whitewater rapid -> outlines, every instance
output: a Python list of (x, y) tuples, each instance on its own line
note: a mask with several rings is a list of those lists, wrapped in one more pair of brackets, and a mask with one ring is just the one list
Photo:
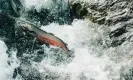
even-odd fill
[[(74, 51), (74, 57), (70, 63), (66, 64), (61, 64), (57, 66), (53, 66), (53, 59), (55, 57), (52, 57), (45, 59), (40, 63), (39, 63), (37, 67), (40, 72), (43, 73), (50, 73), (50, 75), (55, 76), (59, 76), (58, 80), (64, 80), (68, 78), (68, 80), (120, 80), (124, 79), (123, 75), (129, 74), (129, 69), (131, 69), (132, 62), (132, 58), (131, 60), (133, 53), (132, 46), (133, 44), (129, 44), (126, 42), (120, 46), (113, 48), (114, 47), (109, 47), (110, 43), (110, 40), (108, 35), (110, 30), (109, 28), (105, 26), (101, 26), (97, 24), (93, 23), (88, 20), (74, 20), (72, 24), (73, 25), (59, 25), (56, 23), (51, 23), (51, 24), (46, 26), (42, 26), (41, 29), (46, 30), (44, 31), (50, 32), (54, 34), (58, 37), (62, 39), (64, 42), (68, 44), (68, 48), (73, 51)], [(48, 48), (48, 53), (52, 52), (49, 49)]]
[[(41, 71), (42, 72), (48, 69), (50, 72), (54, 73), (58, 73), (58, 75), (65, 74), (62, 76), (60, 76), (59, 80), (65, 80), (66, 77), (69, 73), (70, 77), (69, 75), (70, 80), (88, 80), (92, 79), (97, 80), (106, 80), (119, 79), (119, 76), (120, 66), (116, 64), (112, 61), (109, 58), (106, 53), (106, 49), (102, 48), (107, 44), (104, 44), (104, 38), (102, 38), (102, 36), (106, 37), (103, 33), (107, 32), (101, 29), (102, 31), (101, 33), (99, 32), (101, 27), (98, 25), (92, 23), (87, 20), (75, 20), (71, 26), (69, 25), (59, 25), (55, 23), (53, 23), (47, 26), (42, 26), (42, 29), (48, 32), (52, 32), (53, 33), (60, 38), (65, 42), (68, 43), (68, 47), (70, 50), (74, 50), (74, 54), (75, 56), (72, 61), (68, 64), (67, 65), (53, 66), (50, 63), (50, 58), (47, 62), (45, 58), (41, 63), (40, 62), (39, 68)], [(100, 46), (100, 41), (103, 44), (101, 45)], [(98, 26), (99, 28), (99, 29), (97, 28)]]
[[(105, 28), (107, 27), (96, 25), (98, 24), (91, 23), (90, 21), (86, 20), (76, 20), (71, 24), (73, 25), (60, 25), (56, 23), (52, 23), (46, 26), (42, 26), (41, 29), (46, 30), (44, 31), (50, 32), (54, 34), (68, 44), (68, 48), (74, 52), (74, 57), (70, 63), (64, 64), (62, 63), (58, 65), (53, 65), (54, 57), (56, 56), (48, 57), (52, 55), (50, 55), (45, 58), (39, 63), (35, 63), (35, 66), (34, 64), (32, 65), (38, 69), (40, 73), (54, 76), (58, 76), (58, 80), (64, 80), (68, 78), (68, 80), (110, 80), (114, 79), (115, 80), (119, 80), (121, 75), (126, 73), (130, 67), (130, 66), (132, 63), (132, 59), (129, 59), (129, 58), (132, 54), (132, 52), (130, 46), (131, 45), (123, 45), (128, 47), (125, 49), (123, 47), (123, 46), (115, 48), (110, 48), (105, 45), (109, 44), (107, 43), (108, 37), (107, 35), (108, 29)], [(11, 58), (8, 58), (8, 56), (6, 53), (7, 48), (4, 42), (0, 41), (0, 63), (0, 71), (1, 69), (0, 75), (0, 79), (3, 80), (8, 80), (6, 79), (12, 80), (12, 77), (14, 69), (15, 68), (18, 66), (19, 66), (19, 62), (16, 57), (15, 52), (11, 52), (15, 55)], [(54, 53), (55, 52), (51, 51), (51, 48), (45, 48), (48, 54)], [(124, 52), (122, 50), (125, 50), (126, 53), (126, 49), (128, 49), (129, 53), (130, 54), (123, 56)], [(8, 60), (12, 60), (12, 65), (7, 64)], [(54, 47), (52, 48), (57, 48), (55, 47)], [(128, 56), (128, 60), (127, 58)]]
[[(66, 43), (68, 44), (68, 48), (73, 52), (74, 57), (67, 63), (62, 62), (61, 61), (59, 65), (52, 65), (56, 63), (55, 59), (56, 55), (52, 55), (53, 53), (62, 55), (65, 57), (66, 55), (58, 53), (51, 51), (51, 48), (44, 47), (45, 50), (49, 55), (40, 62), (38, 63), (33, 62), (32, 66), (36, 68), (38, 71), (44, 75), (51, 75), (51, 77), (58, 77), (54, 79), (56, 80), (124, 80), (124, 79), (123, 75), (128, 74), (132, 64), (133, 64), (133, 58), (132, 60), (133, 55), (132, 44), (127, 44), (127, 42), (126, 42), (120, 46), (114, 48), (110, 47), (110, 42), (111, 42), (108, 35), (110, 30), (108, 27), (100, 25), (93, 23), (88, 20), (74, 20), (72, 24), (73, 25), (60, 25), (57, 23), (51, 23), (47, 26), (43, 26), (40, 28), (48, 32), (52, 33), (61, 39)], [(0, 40), (0, 80), (14, 80), (12, 77), (14, 69), (20, 65), (19, 61), (16, 56), (16, 52), (12, 50), (12, 57), (9, 58), (6, 52), (7, 48), (4, 42)], [(41, 0), (26, 0), (26, 4), (28, 8), (33, 5), (37, 7), (38, 8), (43, 6), (41, 6), (43, 3), (50, 2), (46, 5), (48, 6), (53, 3), (48, 1), (49, 0), (44, 0), (42, 3)], [(102, 2), (103, 4), (104, 0), (95, 0), (94, 2)], [(21, 77), (19, 79), (17, 78), (16, 80), (22, 80)], [(87, 0), (91, 2), (93, 2), (93, 0)], [(8, 62), (12, 62), (9, 66)], [(50, 46), (53, 48), (58, 48), (56, 47)], [(44, 76), (44, 80), (46, 80), (45, 78)]]
[(11, 51), (12, 54), (10, 58), (8, 57), (7, 50), (8, 49), (5, 43), (4, 42), (0, 40), (0, 80), (14, 80), (12, 78), (15, 67), (16, 69), (19, 65), (19, 62), (17, 58), (16, 57), (16, 51)]

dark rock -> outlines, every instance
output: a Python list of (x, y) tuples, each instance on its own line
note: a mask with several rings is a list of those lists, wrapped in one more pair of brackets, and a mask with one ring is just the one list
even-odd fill
[(113, 40), (111, 44), (112, 47), (116, 47), (122, 44), (126, 39), (127, 38), (124, 38), (120, 40)]
[[(133, 8), (132, 6), (133, 2), (130, 0), (107, 0), (103, 3), (98, 2), (94, 3), (84, 3), (85, 5), (88, 9), (87, 17), (86, 18), (93, 22), (94, 23), (95, 23), (109, 27), (111, 30), (108, 36), (111, 38), (109, 39), (113, 42), (109, 45), (113, 45), (111, 46), (116, 47), (120, 45), (124, 42), (127, 41), (128, 37), (132, 35), (132, 33), (131, 33), (133, 29), (132, 26), (133, 26), (132, 22), (133, 24)], [(81, 6), (80, 4), (76, 4), (76, 5), (80, 5), (79, 7), (81, 8)]]
[(106, 20), (106, 18), (101, 18), (95, 21), (100, 25), (104, 24)]
[(110, 38), (115, 37), (117, 37), (127, 32), (126, 27), (124, 26), (120, 28), (118, 28), (116, 29), (109, 34), (109, 36)]
[[(116, 16), (117, 18), (112, 18), (112, 19), (107, 20), (106, 22), (108, 22), (106, 23), (108, 25), (116, 24), (120, 22), (124, 22), (129, 20), (133, 18), (132, 16), (128, 16), (128, 15), (127, 16), (121, 16), (121, 17)], [(120, 16), (120, 15), (119, 15)]]
[(22, 71), (18, 69), (14, 69), (13, 78), (15, 79), (18, 73), (18, 71)]
[(70, 11), (70, 15), (72, 19), (76, 18), (79, 19), (83, 19), (85, 15), (86, 16), (88, 12), (88, 11), (86, 7), (81, 5), (81, 3), (75, 3), (71, 5)]

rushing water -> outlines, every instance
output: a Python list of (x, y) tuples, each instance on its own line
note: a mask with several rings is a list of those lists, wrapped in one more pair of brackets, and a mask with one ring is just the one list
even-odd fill
[[(124, 80), (123, 76), (128, 73), (129, 69), (131, 68), (132, 62), (133, 51), (131, 46), (133, 45), (133, 44), (127, 44), (127, 42), (126, 42), (120, 46), (114, 48), (110, 47), (110, 40), (108, 36), (108, 32), (111, 30), (105, 26), (101, 26), (93, 23), (88, 20), (74, 20), (71, 25), (60, 25), (57, 23), (51, 23), (47, 26), (43, 26), (40, 28), (46, 31), (54, 34), (68, 44), (68, 48), (73, 52), (74, 57), (71, 59), (67, 58), (65, 54), (59, 52), (55, 52), (50, 48), (46, 48), (44, 44), (44, 50), (46, 51), (47, 57), (46, 57), (40, 62), (32, 62), (32, 67), (36, 68), (43, 77), (41, 77), (45, 80)], [(16, 51), (12, 51), (12, 55), (9, 59), (7, 54), (6, 53), (7, 48), (3, 41), (0, 41), (0, 80), (14, 80), (13, 77), (12, 79), (14, 69), (20, 65), (19, 61), (16, 57)], [(26, 0), (26, 4), (28, 8), (32, 5), (40, 6), (39, 3), (44, 3), (49, 2), (47, 6), (51, 4), (52, 4), (52, 0), (50, 3), (48, 0), (44, 0), (44, 2), (41, 2), (41, 0)], [(19, 74), (15, 80), (19, 80), (23, 80)], [(63, 60), (58, 57), (62, 57), (63, 55)], [(51, 47), (56, 49), (56, 47), (51, 46)], [(12, 62), (9, 65), (8, 61)], [(35, 1), (32, 4), (31, 1)], [(60, 59), (59, 61), (56, 59)]]

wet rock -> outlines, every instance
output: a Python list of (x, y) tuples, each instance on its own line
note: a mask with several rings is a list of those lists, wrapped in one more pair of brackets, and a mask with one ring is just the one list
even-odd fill
[(75, 3), (71, 5), (70, 8), (70, 15), (72, 19), (77, 18), (78, 19), (82, 19), (87, 15), (88, 11), (86, 7), (82, 5), (80, 4), (82, 3)]
[(126, 13), (123, 12), (121, 13), (120, 13), (116, 15), (109, 17), (110, 18), (106, 20), (106, 24), (109, 25), (114, 25), (120, 22), (125, 22), (133, 18), (131, 13), (128, 13), (124, 12)]
[(126, 39), (127, 38), (123, 38), (119, 40), (113, 40), (111, 44), (112, 47), (116, 47), (122, 44)]
[[(131, 33), (133, 30), (132, 28), (133, 24), (132, 25), (133, 21), (133, 8), (132, 6), (133, 2), (130, 0), (107, 0), (103, 2), (90, 2), (92, 3), (84, 2), (85, 1), (80, 2), (80, 1), (76, 3), (81, 3), (85, 5), (86, 6), (82, 6), (82, 7), (87, 8), (88, 12), (87, 11), (87, 16), (84, 18), (86, 18), (93, 22), (94, 23), (98, 23), (96, 24), (103, 25), (109, 27), (111, 31), (109, 33), (110, 40), (112, 41), (111, 45), (116, 47), (120, 45), (124, 42), (128, 40), (123, 37), (127, 38), (133, 34)], [(80, 4), (79, 4), (74, 4), (79, 7), (80, 10), (81, 6)], [(76, 11), (76, 8), (75, 9)], [(128, 35), (125, 35), (126, 34)]]
[(106, 19), (107, 18), (102, 17), (104, 18), (97, 19), (96, 22), (101, 25), (105, 23)]
[(127, 32), (126, 27), (124, 26), (120, 28), (118, 28), (116, 29), (111, 32), (110, 32), (109, 36), (110, 38), (114, 37), (118, 37), (123, 34)]

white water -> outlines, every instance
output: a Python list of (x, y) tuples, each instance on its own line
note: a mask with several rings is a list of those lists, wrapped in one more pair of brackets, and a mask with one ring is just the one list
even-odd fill
[[(15, 68), (19, 66), (19, 63), (16, 57), (16, 52), (14, 51), (13, 50), (12, 55), (9, 59), (7, 53), (6, 52), (7, 48), (4, 42), (0, 40), (0, 80), (12, 80), (13, 72)], [(8, 63), (6, 62), (10, 62), (10, 66)]]
[[(109, 48), (108, 45), (110, 42), (110, 41), (107, 35), (110, 30), (107, 28), (103, 26), (100, 26), (96, 24), (94, 24), (87, 20), (75, 20), (72, 25), (59, 25), (55, 23), (51, 23), (50, 25), (40, 27), (44, 30), (48, 32), (50, 32), (54, 34), (68, 44), (68, 47), (69, 49), (74, 51), (74, 54), (75, 56), (71, 62), (65, 65), (62, 64), (58, 66), (53, 66), (52, 63), (52, 58), (49, 58), (45, 59), (40, 63), (36, 66), (41, 73), (49, 73), (54, 76), (59, 76), (59, 79), (57, 80), (64, 80), (68, 77), (70, 78), (67, 80), (118, 80), (120, 79), (120, 75), (128, 73), (128, 71), (133, 63), (132, 55), (133, 56), (132, 44), (128, 44), (128, 42), (126, 42), (122, 45), (115, 48)], [(12, 56), (14, 57), (9, 59), (6, 53), (7, 48), (5, 44), (1, 41), (0, 42), (0, 80), (12, 80), (12, 76), (14, 68), (18, 66), (19, 64), (16, 57), (15, 56), (15, 52), (13, 52), (14, 56)], [(37, 2), (31, 3), (31, 1), (37, 1), (35, 0), (27, 0), (27, 5), (29, 6), (33, 5), (37, 5), (37, 4), (39, 0)], [(7, 65), (7, 61), (10, 61), (11, 59), (13, 62), (11, 66)], [(50, 52), (49, 49), (46, 49), (48, 53)]]
[(0, 53), (0, 72), (1, 70), (0, 75), (0, 80), (6, 80), (7, 75), (6, 77), (6, 71), (7, 67), (5, 66), (9, 66), (7, 64), (7, 60), (8, 58), (6, 54), (6, 50), (7, 48), (5, 44), (3, 43), (5, 42), (0, 41), (0, 50), (1, 48)]
[[(54, 73), (54, 76), (59, 76), (59, 80), (65, 80), (69, 75), (69, 79), (72, 80), (88, 80), (92, 79), (97, 80), (110, 80), (114, 79), (115, 80), (119, 80), (120, 76), (120, 74), (125, 74), (132, 64), (132, 53), (133, 51), (131, 47), (130, 48), (131, 44), (126, 44), (125, 42), (125, 45), (115, 48), (106, 48), (106, 43), (104, 42), (108, 39), (107, 34), (108, 29), (105, 28), (105, 27), (94, 24), (86, 20), (75, 20), (72, 25), (59, 25), (55, 23), (53, 23), (47, 26), (42, 26), (41, 28), (46, 31), (48, 32), (52, 32), (53, 33), (60, 38), (65, 42), (68, 43), (68, 47), (69, 49), (74, 51), (74, 54), (75, 56), (71, 62), (65, 65), (62, 64), (58, 66), (54, 66), (51, 64), (52, 60), (52, 58), (48, 58), (44, 59), (41, 63), (38, 63), (38, 66), (36, 66), (41, 73), (44, 73), (49, 72), (52, 76)], [(11, 60), (15, 62), (10, 67), (7, 63), (8, 59), (6, 52), (7, 47), (5, 45), (3, 42), (0, 42), (0, 63), (0, 80), (7, 80), (7, 79), (11, 80), (13, 78), (11, 78), (13, 71), (14, 68), (18, 66), (15, 65), (19, 65), (15, 56), (13, 60)], [(126, 48), (122, 48), (125, 46), (126, 46)], [(50, 52), (48, 48), (48, 53)]]
[[(65, 25), (61, 25), (55, 24), (53, 23), (47, 26), (43, 26), (42, 29), (48, 32), (52, 32), (53, 33), (60, 38), (65, 42), (68, 43), (68, 46), (70, 50), (74, 50), (74, 54), (75, 56), (71, 63), (67, 64), (68, 65), (52, 66), (50, 63), (50, 59), (48, 59), (48, 62), (45, 58), (40, 65), (39, 69), (42, 72), (48, 69), (49, 71), (53, 73), (64, 74), (59, 80), (65, 80), (67, 74), (70, 74), (70, 80), (83, 80), (79, 77), (85, 77), (85, 80), (91, 80), (89, 79), (100, 80), (113, 80), (111, 79), (117, 80), (120, 78), (120, 74), (123, 67), (128, 67), (128, 64), (130, 64), (130, 61), (128, 62), (125, 61), (121, 62), (123, 59), (117, 58), (122, 54), (119, 50), (117, 54), (117, 50), (110, 48), (108, 48), (104, 49), (103, 47), (105, 46), (104, 41), (105, 41), (104, 39), (108, 36), (104, 36), (107, 34), (104, 28), (104, 27), (97, 25), (85, 20), (78, 20), (74, 22), (73, 22), (72, 26)], [(100, 43), (98, 42), (102, 42), (103, 44), (103, 45), (99, 45)], [(116, 63), (117, 60), (120, 60), (121, 61)], [(113, 58), (116, 60), (111, 60), (111, 58)]]

